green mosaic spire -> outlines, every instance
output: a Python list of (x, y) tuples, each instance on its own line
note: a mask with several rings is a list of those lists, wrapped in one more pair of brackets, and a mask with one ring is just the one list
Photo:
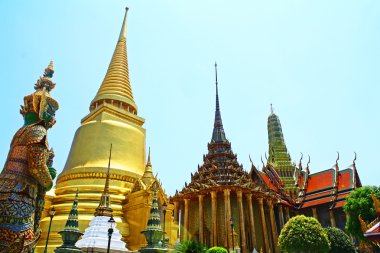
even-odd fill
[(65, 226), (64, 231), (71, 232), (76, 231), (74, 232), (79, 232), (78, 219), (78, 188), (77, 190), (73, 204), (70, 212)]
[(272, 104), (271, 107), (271, 113), (268, 118), (268, 132), (269, 154), (269, 164), (273, 166), (279, 175), (285, 187), (285, 190), (296, 190), (295, 181), (293, 176), (294, 174), (295, 166), (292, 162), (285, 143), (282, 130), (281, 124), (279, 119), (277, 115), (273, 111)]
[(165, 232), (162, 230), (161, 225), (160, 212), (158, 204), (157, 194), (157, 190), (156, 186), (153, 191), (153, 197), (152, 206), (150, 210), (150, 214), (148, 219), (147, 226), (145, 230), (141, 231), (144, 235), (148, 244), (144, 247), (140, 248), (139, 252), (144, 253), (164, 253), (168, 251), (168, 248), (163, 244), (164, 236)]
[(157, 193), (157, 189), (154, 189), (153, 197), (152, 206), (150, 210), (150, 214), (149, 216), (146, 230), (161, 230), (160, 209), (159, 211), (158, 204)]
[(66, 224), (63, 230), (58, 232), (62, 237), (63, 244), (59, 247), (58, 247), (53, 251), (56, 253), (82, 253), (81, 249), (75, 246), (76, 243), (83, 234), (79, 231), (78, 220), (78, 188), (77, 190), (72, 207), (69, 214)]

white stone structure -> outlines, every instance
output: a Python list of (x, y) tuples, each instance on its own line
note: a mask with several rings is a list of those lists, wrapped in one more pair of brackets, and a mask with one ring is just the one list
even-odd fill
[[(106, 216), (95, 216), (91, 221), (88, 228), (86, 228), (81, 240), (79, 240), (76, 244), (77, 247), (81, 248), (83, 252), (106, 252), (108, 244), (108, 237), (109, 221), (110, 217)], [(130, 252), (126, 247), (125, 243), (121, 239), (122, 237), (119, 231), (116, 227), (116, 222), (111, 239), (110, 252), (117, 253), (126, 252)]]

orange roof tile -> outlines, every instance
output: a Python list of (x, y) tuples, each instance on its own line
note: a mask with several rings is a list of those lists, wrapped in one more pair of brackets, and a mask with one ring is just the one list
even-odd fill
[(273, 190), (276, 191), (278, 190), (271, 182), (269, 179), (269, 178), (266, 174), (259, 172), (261, 173), (259, 173), (262, 178), (268, 187)]
[(336, 205), (335, 203), (334, 208), (336, 208), (343, 207), (346, 202), (345, 199), (344, 201), (340, 201), (336, 202)]
[(305, 200), (309, 200), (318, 198), (326, 196), (327, 198), (327, 196), (331, 196), (332, 194), (332, 190), (328, 190), (326, 191), (320, 192), (318, 193), (306, 194)]
[(320, 190), (327, 188), (332, 187), (334, 183), (334, 175), (335, 171), (333, 169), (329, 169), (315, 174), (310, 175), (309, 178), (308, 183), (307, 192), (312, 192)]
[(338, 190), (348, 189), (353, 188), (353, 186), (352, 173), (353, 173), (351, 169), (347, 169), (345, 170), (339, 171), (339, 177)]
[(304, 202), (302, 206), (302, 208), (304, 208), (308, 207), (322, 204), (327, 203), (331, 202), (330, 201), (330, 197), (329, 196), (324, 198), (323, 198), (310, 201)]

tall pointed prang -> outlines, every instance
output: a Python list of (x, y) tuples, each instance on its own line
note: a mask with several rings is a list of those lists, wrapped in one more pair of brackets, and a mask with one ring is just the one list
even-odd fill
[(110, 170), (110, 166), (112, 150), (112, 143), (110, 147), (109, 160), (108, 167), (106, 176), (106, 180), (103, 193), (102, 194), (99, 205), (96, 209), (95, 216), (112, 216), (112, 212), (113, 212), (112, 208), (110, 206), (110, 199), (109, 188)]
[(116, 47), (112, 58), (103, 82), (91, 104), (101, 103), (102, 101), (107, 100), (114, 101), (114, 103), (119, 102), (123, 103), (134, 108), (137, 113), (137, 107), (134, 100), (130, 83), (129, 76), (128, 62), (127, 57), (126, 42), (127, 16), (128, 8), (126, 8), (125, 14), (122, 27), (120, 33)]
[(224, 130), (221, 115), (219, 102), (218, 87), (217, 68), (217, 63), (215, 63), (215, 75), (216, 95), (216, 105), (215, 114), (214, 127), (212, 137), (212, 142), (223, 142), (227, 141)]
[(292, 190), (295, 186), (294, 185), (295, 181), (293, 177), (294, 173), (295, 167), (292, 162), (286, 146), (280, 121), (279, 117), (274, 113), (272, 103), (271, 105), (271, 112), (268, 118), (268, 133), (269, 155), (269, 163), (275, 168), (284, 184), (286, 189)]

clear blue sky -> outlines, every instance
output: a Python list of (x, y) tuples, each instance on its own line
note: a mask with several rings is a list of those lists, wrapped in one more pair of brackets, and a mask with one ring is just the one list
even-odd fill
[(351, 165), (355, 150), (358, 154), (357, 166), (363, 185), (379, 185), (380, 172), (378, 158), (380, 151), (379, 113), (380, 75), (380, 1), (251, 1), (200, 0), (196, 1), (144, 1), (66, 1), (0, 1), (1, 16), (0, 65), (2, 95), (0, 103), (3, 113), (0, 128), (0, 163), (4, 164), (12, 136), (22, 124), (22, 118), (18, 111), (24, 96), (32, 92), (34, 84), (52, 57), (56, 61), (54, 81), (58, 84), (52, 94), (60, 103), (61, 108), (57, 113), (57, 123), (50, 133), (50, 144), (56, 151), (55, 168), (61, 172), (66, 160), (74, 134), (84, 116), (104, 77), (117, 40), (126, 6), (130, 8), (128, 19), (127, 42), (131, 84), (140, 115), (146, 119), (147, 145), (151, 147), (153, 167), (170, 195), (182, 187), (201, 162), (211, 137), (215, 107), (214, 60), (218, 62), (221, 111), (226, 134), (245, 169), (250, 170), (249, 153), (257, 165), (268, 148), (266, 124), (271, 102), (281, 121), (287, 146), (293, 160), (297, 163), (301, 152), (311, 155), (311, 171), (315, 172), (332, 167), (336, 158), (336, 151), (340, 152), (340, 168)]

